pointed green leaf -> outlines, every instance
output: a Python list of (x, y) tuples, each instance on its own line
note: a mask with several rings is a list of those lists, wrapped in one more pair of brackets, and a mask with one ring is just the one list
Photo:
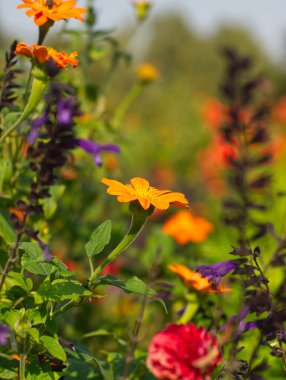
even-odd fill
[(69, 280), (64, 279), (60, 279), (54, 281), (51, 283), (47, 281), (43, 282), (40, 286), (38, 290), (38, 294), (44, 299), (48, 300), (57, 301), (57, 302), (62, 301), (69, 299), (73, 299), (79, 297), (91, 297), (96, 296), (91, 292), (82, 286), (80, 282)]
[(4, 215), (0, 214), (0, 237), (2, 237), (4, 241), (8, 244), (15, 242), (16, 238), (16, 235), (14, 231), (10, 225), (7, 221), (3, 216)]
[(58, 359), (63, 361), (64, 362), (68, 361), (67, 360), (66, 354), (64, 350), (60, 344), (57, 339), (45, 335), (40, 337), (40, 341), (41, 341), (43, 345), (51, 355)]
[(70, 354), (68, 355), (72, 357), (82, 361), (88, 361), (86, 362), (93, 360), (98, 364), (100, 371), (101, 374), (104, 380), (114, 380), (114, 377), (113, 370), (110, 364), (99, 359), (94, 356), (87, 351), (78, 347), (76, 347), (75, 351), (72, 351), (66, 348), (66, 352)]
[(89, 257), (99, 254), (109, 242), (111, 237), (111, 232), (112, 224), (110, 220), (107, 220), (94, 230), (90, 236), (89, 241), (86, 243), (85, 248), (86, 252)]
[(24, 252), (21, 259), (22, 269), (34, 274), (44, 275), (48, 276), (55, 267), (52, 263), (46, 262), (41, 249), (37, 243), (29, 242), (24, 242), (20, 244), (20, 247)]

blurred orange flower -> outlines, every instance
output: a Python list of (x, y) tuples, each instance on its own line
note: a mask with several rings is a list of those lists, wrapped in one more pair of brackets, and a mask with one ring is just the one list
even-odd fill
[(48, 59), (52, 59), (56, 64), (59, 67), (66, 69), (69, 64), (73, 67), (77, 67), (78, 61), (76, 58), (78, 54), (77, 52), (74, 52), (69, 55), (64, 52), (59, 52), (52, 48), (47, 48), (43, 46), (33, 44), (29, 46), (24, 43), (18, 43), (16, 47), (15, 54), (23, 55), (36, 60), (40, 64), (44, 64)]
[(186, 207), (188, 206), (188, 202), (183, 193), (176, 192), (172, 192), (168, 190), (159, 190), (155, 188), (150, 186), (149, 182), (145, 179), (138, 177), (136, 177), (130, 180), (131, 184), (125, 185), (117, 181), (109, 179), (104, 178), (100, 181), (108, 186), (107, 193), (112, 195), (116, 195), (119, 202), (130, 202), (136, 200), (138, 200), (143, 209), (146, 210), (152, 205), (158, 209), (165, 210), (169, 208), (170, 204)]
[(225, 186), (224, 181), (222, 176), (222, 172), (224, 168), (229, 166), (229, 160), (238, 158), (238, 152), (236, 148), (232, 145), (226, 143), (218, 136), (216, 136), (210, 145), (206, 149), (199, 153), (198, 158), (198, 162), (203, 179), (205, 184), (209, 190), (216, 194), (221, 194), (223, 191)]
[(178, 243), (183, 245), (189, 242), (199, 243), (207, 239), (208, 234), (213, 231), (213, 225), (207, 220), (203, 218), (193, 216), (190, 211), (183, 210), (171, 217), (164, 223), (163, 227), (163, 231), (168, 235), (173, 237)]
[(143, 21), (148, 17), (151, 6), (152, 5), (151, 2), (147, 1), (143, 0), (145, 1), (135, 1), (134, 4), (136, 10), (136, 14), (138, 21)]
[(274, 121), (280, 124), (286, 124), (286, 96), (284, 96), (278, 101), (276, 105), (273, 106), (273, 110), (272, 113)]
[(30, 8), (26, 11), (26, 15), (30, 17), (33, 16), (36, 25), (41, 26), (45, 24), (50, 20), (53, 22), (58, 21), (65, 19), (74, 18), (81, 21), (85, 21), (81, 15), (87, 12), (87, 10), (83, 8), (76, 8), (77, 1), (73, 0), (21, 0), (25, 4), (21, 4), (17, 7), (18, 9), (25, 8)]
[(179, 275), (179, 276), (183, 281), (185, 285), (192, 288), (196, 291), (200, 293), (207, 294), (215, 294), (219, 293), (230, 292), (232, 288), (228, 288), (221, 285), (216, 285), (213, 281), (209, 282), (207, 278), (202, 277), (200, 273), (192, 271), (188, 267), (175, 263), (168, 266), (170, 270)]
[(218, 129), (218, 128), (224, 120), (225, 121), (226, 106), (217, 100), (215, 99), (211, 99), (204, 104), (203, 111), (203, 120), (206, 124), (206, 125), (212, 129)]
[(14, 207), (10, 207), (9, 209), (9, 213), (12, 214), (14, 214), (22, 224), (23, 220), (24, 221), (25, 212), (24, 211)]
[(142, 64), (137, 67), (136, 72), (137, 77), (141, 82), (145, 83), (149, 83), (155, 80), (159, 77), (159, 74), (157, 70), (153, 65), (149, 64)]

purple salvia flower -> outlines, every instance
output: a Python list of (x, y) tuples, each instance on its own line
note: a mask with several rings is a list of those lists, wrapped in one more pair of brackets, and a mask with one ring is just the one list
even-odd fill
[(31, 144), (38, 138), (38, 131), (42, 126), (48, 122), (49, 118), (49, 114), (47, 110), (44, 113), (32, 122), (31, 130), (26, 141)]
[(7, 341), (9, 334), (10, 331), (8, 327), (1, 324), (0, 325), (0, 345), (4, 346), (5, 345), (7, 344)]
[(266, 319), (264, 319), (253, 321), (246, 322), (245, 320), (250, 310), (249, 306), (245, 306), (239, 313), (230, 317), (226, 323), (226, 324), (221, 327), (221, 331), (225, 330), (227, 326), (231, 325), (232, 323), (236, 323), (236, 336), (235, 338), (237, 342), (238, 340), (243, 333), (258, 327), (262, 326)]
[(69, 99), (60, 99), (57, 103), (57, 114), (56, 116), (58, 124), (65, 126), (71, 126), (73, 125), (74, 107), (74, 98), (72, 97), (67, 98)]
[(39, 235), (36, 235), (32, 237), (37, 241), (39, 245), (42, 250), (44, 257), (47, 262), (51, 262), (52, 260), (52, 256), (48, 247), (38, 236)]
[(232, 271), (238, 269), (236, 268), (247, 260), (243, 259), (238, 259), (236, 260), (229, 260), (221, 262), (211, 265), (202, 265), (197, 268), (197, 272), (200, 272), (203, 277), (208, 277), (209, 282), (214, 281), (217, 286), (220, 282), (222, 276), (223, 277)]
[(102, 166), (101, 153), (103, 151), (111, 152), (116, 153), (120, 153), (120, 149), (117, 145), (113, 144), (102, 145), (89, 140), (82, 139), (78, 139), (77, 141), (77, 145), (85, 151), (90, 154), (94, 157), (95, 164), (98, 166)]

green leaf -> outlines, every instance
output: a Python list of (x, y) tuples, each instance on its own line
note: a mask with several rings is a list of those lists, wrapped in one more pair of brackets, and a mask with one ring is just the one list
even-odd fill
[(106, 275), (106, 276), (99, 277), (94, 284), (97, 285), (110, 285), (118, 287), (128, 293), (135, 293), (143, 295), (151, 296), (155, 296), (157, 294), (156, 291), (147, 286), (144, 282), (137, 277), (133, 277), (126, 281), (123, 281), (115, 277), (110, 275)]
[(52, 263), (57, 267), (57, 273), (63, 277), (69, 277), (73, 276), (76, 272), (72, 271), (70, 271), (66, 265), (58, 258), (57, 257), (53, 257), (52, 259)]
[(20, 244), (20, 249), (24, 250), (21, 261), (22, 269), (34, 274), (44, 275), (48, 276), (52, 271), (56, 267), (52, 263), (46, 262), (41, 249), (37, 243), (29, 242), (24, 242)]
[(114, 380), (114, 376), (112, 368), (110, 364), (99, 359), (94, 356), (87, 351), (84, 350), (78, 347), (76, 347), (76, 351), (72, 351), (68, 349), (65, 350), (69, 353), (69, 355), (78, 360), (85, 361), (89, 361), (93, 360), (98, 364), (100, 371), (101, 374), (104, 380)]
[(3, 190), (3, 186), (6, 173), (7, 168), (9, 164), (9, 161), (2, 159), (0, 159), (0, 192), (1, 194)]
[(48, 336), (45, 335), (40, 337), (40, 341), (41, 341), (43, 345), (51, 355), (60, 360), (64, 362), (68, 361), (67, 360), (66, 354), (64, 350), (58, 341), (58, 340), (55, 339), (49, 336)]
[(91, 257), (100, 253), (109, 242), (111, 237), (111, 232), (112, 224), (110, 220), (107, 220), (94, 230), (90, 236), (89, 240), (86, 244), (85, 247), (86, 252), (89, 257)]
[(109, 331), (102, 329), (101, 329), (87, 333), (82, 336), (83, 340), (84, 338), (88, 338), (96, 336), (104, 336), (113, 334)]
[(0, 379), (15, 379), (17, 375), (17, 369), (8, 369), (1, 366), (0, 367)]
[(6, 278), (5, 283), (6, 288), (7, 290), (8, 291), (14, 287), (17, 286), (24, 290), (27, 294), (28, 293), (32, 290), (33, 284), (32, 280), (30, 278), (22, 277), (24, 276), (20, 273), (14, 272), (10, 272)]
[(39, 330), (35, 328), (31, 328), (28, 330), (28, 334), (33, 338), (35, 342), (39, 343)]
[(50, 193), (51, 197), (47, 198), (43, 201), (43, 206), (44, 214), (47, 219), (50, 219), (53, 215), (57, 209), (58, 201), (61, 197), (63, 194), (65, 190), (65, 186), (63, 185), (55, 185), (50, 188)]
[(51, 370), (51, 368), (48, 363), (41, 363), (41, 364), (37, 361), (36, 360), (38, 359), (32, 359), (31, 362), (27, 363), (26, 368), (26, 375), (25, 379), (28, 380), (58, 380), (63, 377), (62, 376), (62, 372), (56, 372)]
[(58, 279), (51, 283), (47, 281), (43, 282), (38, 289), (38, 293), (43, 299), (47, 300), (58, 301), (56, 302), (63, 301), (69, 299), (73, 299), (79, 297), (94, 297), (95, 295), (87, 289), (82, 286), (81, 283), (76, 281), (63, 279)]
[(4, 215), (0, 214), (0, 237), (2, 237), (4, 241), (8, 244), (15, 242), (16, 238), (16, 235), (14, 231), (10, 225), (3, 216)]
[(29, 309), (27, 312), (28, 313), (28, 317), (31, 322), (33, 326), (40, 324), (45, 323), (47, 318), (48, 314), (46, 307), (44, 307), (44, 305), (38, 308)]
[(98, 369), (94, 367), (93, 363), (88, 363), (76, 360), (76, 359), (69, 358), (68, 362), (68, 366), (66, 370), (64, 372), (64, 379), (67, 380), (102, 380), (102, 376), (99, 373)]
[(115, 277), (110, 275), (106, 275), (98, 278), (94, 283), (94, 285), (110, 285), (115, 286), (120, 288), (127, 293), (133, 293), (143, 295), (150, 297), (155, 297), (154, 300), (159, 302), (163, 307), (167, 315), (167, 309), (165, 304), (163, 300), (157, 297), (156, 298), (157, 292), (149, 287), (141, 280), (135, 276), (131, 278), (126, 281), (123, 281)]

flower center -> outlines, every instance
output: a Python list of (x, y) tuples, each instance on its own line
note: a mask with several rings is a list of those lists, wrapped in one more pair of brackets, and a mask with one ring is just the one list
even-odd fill
[(138, 197), (151, 200), (156, 199), (158, 196), (159, 190), (155, 188), (150, 186), (148, 189), (139, 186), (137, 186), (133, 193)]

